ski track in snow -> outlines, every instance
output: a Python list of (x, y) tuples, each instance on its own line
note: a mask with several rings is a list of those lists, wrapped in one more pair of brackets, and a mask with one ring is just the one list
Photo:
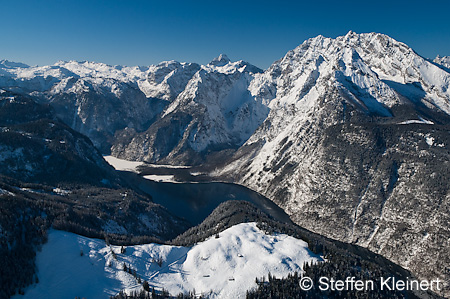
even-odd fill
[[(255, 277), (266, 276), (269, 272), (277, 277), (285, 276), (294, 271), (302, 272), (303, 262), (318, 262), (323, 260), (308, 250), (306, 242), (283, 234), (267, 235), (258, 229), (255, 223), (244, 223), (232, 227), (222, 232), (218, 238), (212, 237), (191, 247), (185, 247), (151, 244), (128, 246), (124, 254), (120, 253), (121, 246), (107, 246), (103, 240), (92, 239), (62, 231), (50, 230), (48, 241), (37, 255), (36, 263), (39, 283), (26, 288), (24, 296), (16, 296), (12, 298), (34, 299), (45, 298), (73, 298), (77, 296), (89, 298), (106, 298), (123, 290), (129, 293), (134, 290), (140, 290), (141, 286), (133, 276), (123, 270), (123, 262), (133, 267), (141, 278), (149, 281), (150, 286), (158, 290), (164, 288), (174, 295), (182, 292), (186, 293), (195, 289), (197, 295), (206, 294), (212, 298), (244, 298), (246, 290), (256, 287)], [(161, 267), (151, 261), (160, 257), (164, 261)], [(113, 258), (111, 250), (116, 253), (117, 261)]]

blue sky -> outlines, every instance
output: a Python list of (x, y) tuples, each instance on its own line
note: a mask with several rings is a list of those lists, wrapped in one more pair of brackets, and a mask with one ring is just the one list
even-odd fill
[(207, 63), (222, 52), (234, 60), (244, 59), (264, 69), (306, 39), (320, 34), (329, 37), (344, 35), (350, 30), (357, 32), (381, 32), (407, 44), (424, 57), (433, 58), (437, 55), (450, 55), (450, 0), (406, 1), (349, 1), (343, 0), (327, 1), (244, 1), (155, 1), (127, 0), (120, 1), (78, 0), (0, 0), (0, 14), (3, 28), (0, 40), (0, 58), (35, 65), (52, 64), (59, 60), (85, 60), (102, 62), (113, 65), (148, 65), (167, 60)]

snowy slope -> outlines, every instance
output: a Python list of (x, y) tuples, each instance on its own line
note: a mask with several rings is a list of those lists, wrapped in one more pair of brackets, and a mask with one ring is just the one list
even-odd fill
[[(138, 167), (144, 165), (157, 168), (170, 168), (168, 169), (186, 168), (186, 166), (182, 166), (164, 165), (149, 164), (142, 162), (129, 161), (111, 156), (102, 156), (106, 161), (117, 170), (122, 171), (129, 171), (138, 173)], [(151, 175), (146, 175), (142, 177), (149, 180), (160, 182), (181, 183), (174, 179), (174, 175), (168, 175), (155, 174)]]
[[(358, 34), (350, 32), (335, 39), (319, 36), (308, 40), (275, 63), (265, 72), (243, 61), (232, 62), (226, 55), (221, 55), (206, 65), (168, 61), (148, 67), (123, 67), (91, 62), (59, 62), (51, 66), (33, 67), (7, 61), (0, 62), (0, 87), (22, 91), (50, 102), (62, 119), (73, 128), (91, 138), (103, 152), (109, 152), (112, 145), (112, 155), (126, 159), (153, 162), (187, 164), (195, 162), (193, 156), (240, 146), (250, 138), (250, 144), (259, 139), (258, 134), (251, 137), (272, 110), (274, 117), (270, 116), (268, 139), (272, 138), (272, 129), (287, 128), (292, 124), (290, 115), (296, 114), (297, 127), (303, 127), (301, 118), (305, 115), (316, 116), (317, 102), (337, 98), (329, 103), (344, 113), (345, 105), (349, 104), (371, 115), (392, 116), (396, 107), (408, 104), (418, 106), (423, 105), (435, 111), (450, 113), (450, 73), (418, 55), (408, 46), (385, 35), (376, 33)], [(427, 116), (419, 114), (397, 122), (416, 120)], [(438, 58), (440, 62), (445, 66), (446, 57)], [(340, 119), (333, 119), (328, 124), (334, 123)]]
[[(221, 174), (231, 172), (244, 174), (241, 182), (269, 196), (273, 196), (273, 186), (264, 182), (278, 181), (284, 166), (302, 164), (302, 153), (306, 150), (312, 150), (316, 139), (325, 128), (348, 122), (372, 121), (372, 116), (385, 118), (398, 117), (397, 123), (403, 123), (413, 120), (422, 120), (426, 123), (434, 123), (418, 110), (405, 117), (397, 112), (400, 105), (404, 111), (408, 111), (413, 107), (422, 105), (441, 113), (450, 114), (450, 74), (415, 53), (411, 48), (385, 35), (376, 33), (360, 34), (350, 32), (346, 35), (333, 39), (320, 36), (308, 40), (287, 54), (262, 74), (257, 74), (251, 83), (249, 89), (257, 101), (264, 103), (271, 109), (269, 115), (262, 124), (240, 149), (244, 152), (254, 144), (261, 144), (256, 153), (245, 156), (225, 167)], [(302, 190), (289, 190), (293, 197), (302, 197)], [(261, 171), (270, 165), (273, 171)]]
[(450, 56), (446, 56), (442, 57), (438, 55), (433, 61), (434, 62), (439, 64), (449, 69), (450, 69)]
[(196, 151), (202, 151), (212, 144), (241, 144), (246, 141), (267, 115), (268, 111), (266, 107), (254, 100), (247, 89), (255, 74), (261, 70), (243, 61), (231, 62), (226, 56), (222, 54), (200, 70), (190, 81), (183, 92), (165, 111), (162, 117), (170, 117), (179, 111), (199, 117), (195, 114), (202, 112), (201, 119), (195, 121), (201, 123), (196, 126), (195, 134), (190, 134), (189, 144)]
[[(63, 121), (74, 129), (88, 136), (102, 152), (109, 152), (111, 145), (115, 143), (113, 155), (134, 160), (144, 160), (156, 162), (163, 159), (178, 156), (185, 160), (185, 152), (190, 150), (196, 153), (212, 149), (235, 148), (245, 142), (267, 115), (268, 108), (255, 100), (249, 92), (248, 87), (255, 74), (263, 71), (244, 61), (231, 62), (226, 55), (221, 55), (203, 67), (194, 63), (181, 63), (174, 61), (169, 61), (147, 67), (136, 67), (110, 66), (102, 63), (88, 62), (62, 61), (50, 66), (31, 66), (5, 61), (0, 62), (0, 87), (33, 96), (44, 102), (50, 103)], [(157, 139), (157, 134), (165, 136)]]
[(226, 55), (220, 55), (207, 65), (200, 68), (187, 83), (184, 89), (165, 109), (160, 116), (145, 132), (131, 136), (125, 133), (117, 139), (111, 150), (113, 155), (125, 159), (152, 162), (162, 161), (172, 164), (179, 162), (179, 164), (201, 163), (199, 156), (204, 152), (240, 147), (266, 118), (269, 108), (252, 96), (249, 90), (249, 86), (255, 75), (262, 71), (246, 62), (242, 61), (231, 62)]
[(136, 85), (138, 81), (145, 81), (148, 75), (148, 67), (134, 67), (112, 66), (95, 62), (59, 61), (53, 65), (47, 66), (35, 66), (31, 67), (18, 63), (4, 62), (0, 63), (0, 67), (3, 71), (0, 77), (0, 84), (5, 87), (19, 88), (25, 91), (41, 93), (57, 94), (62, 92), (67, 93), (77, 93), (85, 91), (92, 85), (106, 87), (113, 93), (118, 93), (117, 87), (117, 83), (126, 83)]
[[(383, 113), (382, 106), (391, 107), (399, 103), (399, 96), (411, 100), (420, 100), (435, 106), (449, 114), (450, 110), (449, 105), (450, 92), (449, 88), (450, 80), (450, 74), (418, 55), (406, 45), (386, 35), (374, 33), (358, 34), (351, 31), (346, 35), (333, 39), (320, 36), (309, 39), (275, 63), (263, 74), (256, 77), (251, 86), (252, 94), (267, 103), (272, 108), (282, 105), (297, 103), (297, 105), (306, 106), (310, 97), (319, 98), (314, 93), (321, 95), (328, 86), (337, 88), (351, 101), (369, 111)], [(418, 95), (420, 90), (420, 99), (411, 99), (411, 95)], [(298, 103), (303, 98), (305, 103)]]
[(101, 80), (108, 79), (112, 79), (124, 82), (133, 82), (145, 79), (149, 67), (134, 67), (110, 66), (102, 63), (90, 62), (86, 61), (82, 62), (72, 61), (60, 61), (50, 66), (35, 66), (31, 67), (23, 64), (5, 61), (1, 61), (0, 66), (7, 68), (11, 77), (22, 80), (24, 86), (26, 84), (26, 80), (41, 78), (45, 80), (51, 78), (61, 80), (70, 77), (88, 78)]
[(371, 69), (377, 74), (380, 79), (400, 94), (408, 98), (412, 92), (405, 93), (403, 88), (395, 88), (400, 84), (408, 86), (412, 86), (422, 92), (422, 98), (417, 99), (429, 107), (444, 111), (445, 113), (450, 114), (450, 91), (449, 87), (450, 83), (450, 75), (448, 71), (443, 70), (419, 55), (412, 49), (406, 45), (386, 35), (374, 33), (360, 34), (349, 32), (346, 36), (335, 39), (354, 48)]
[(174, 61), (168, 61), (166, 62), (162, 62), (157, 65), (153, 65), (149, 67), (148, 72), (147, 79), (138, 81), (139, 88), (144, 92), (147, 97), (162, 99), (170, 101), (174, 100), (185, 88), (187, 84), (194, 74), (200, 69), (200, 65), (193, 63), (181, 63)]
[(14, 62), (6, 60), (0, 60), (0, 68), (28, 68), (29, 66), (25, 64), (21, 63)]
[(110, 66), (102, 63), (70, 61), (66, 62), (62, 61), (50, 66), (35, 66), (31, 67), (23, 64), (6, 61), (0, 61), (0, 87), (31, 96), (48, 103), (54, 108), (57, 114), (63, 121), (74, 129), (88, 136), (98, 148), (108, 153), (115, 132), (126, 128), (140, 132), (147, 129), (149, 124), (182, 90), (192, 76), (200, 67), (199, 65), (171, 61), (148, 67), (138, 67)]
[[(450, 114), (450, 74), (416, 54), (411, 48), (385, 35), (376, 33), (360, 34), (350, 32), (346, 35), (333, 39), (320, 36), (309, 39), (295, 49), (289, 52), (262, 74), (256, 75), (249, 88), (253, 96), (259, 101), (266, 104), (271, 110), (264, 122), (247, 141), (242, 150), (254, 144), (262, 144), (257, 154), (245, 157), (226, 167), (224, 171), (239, 169), (237, 172), (246, 174), (242, 181), (252, 188), (271, 196), (267, 190), (272, 188), (271, 184), (259, 183), (275, 180), (279, 177), (284, 165), (298, 165), (302, 159), (300, 153), (307, 149), (312, 149), (315, 139), (323, 129), (340, 123), (371, 120), (372, 116), (389, 118), (394, 116), (400, 118), (398, 123), (414, 119), (432, 123), (419, 110), (403, 116), (412, 107), (424, 105), (435, 111)], [(281, 160), (279, 171), (261, 171), (269, 165), (277, 166)], [(301, 190), (289, 190), (295, 193), (294, 197), (301, 197)], [(287, 145), (295, 144), (287, 153)], [(240, 167), (246, 165), (245, 170)]]
[[(286, 235), (267, 235), (256, 227), (256, 223), (246, 223), (234, 226), (221, 233), (218, 239), (213, 237), (192, 247), (181, 247), (153, 244), (128, 246), (125, 253), (121, 255), (119, 246), (106, 246), (104, 241), (87, 238), (61, 231), (50, 230), (49, 239), (37, 256), (37, 264), (39, 283), (27, 288), (24, 296), (17, 296), (12, 298), (72, 298), (76, 296), (90, 298), (105, 298), (122, 290), (130, 291), (142, 288), (133, 276), (123, 271), (123, 263), (132, 266), (143, 280), (148, 280), (150, 285), (158, 290), (165, 288), (172, 294), (195, 290), (197, 294), (211, 294), (211, 298), (244, 298), (246, 290), (256, 286), (254, 278), (269, 274), (277, 276), (284, 276), (293, 271), (301, 271), (304, 262), (317, 262), (322, 260), (309, 251), (305, 242)], [(163, 262), (161, 267), (151, 261), (162, 257)], [(116, 253), (117, 261), (112, 257), (111, 250)], [(79, 255), (82, 250), (83, 256)]]
[(127, 160), (119, 159), (115, 157), (111, 156), (103, 156), (104, 159), (112, 166), (117, 170), (122, 171), (128, 171), (137, 172), (137, 168), (145, 163), (142, 162), (128, 161)]
[(179, 94), (196, 71), (200, 69), (199, 64), (189, 63), (181, 63), (174, 61), (168, 61), (162, 62), (157, 65), (145, 66), (134, 66), (130, 67), (117, 65), (112, 66), (101, 63), (85, 61), (81, 62), (75, 61), (59, 61), (53, 65), (45, 66), (29, 66), (24, 64), (2, 60), (0, 63), (1, 76), (0, 77), (0, 84), (5, 87), (18, 87), (26, 90), (38, 92), (49, 92), (53, 94), (62, 92), (75, 93), (82, 91), (88, 87), (80, 83), (74, 84), (78, 79), (83, 79), (90, 84), (110, 88), (111, 92), (118, 94), (120, 91), (115, 84), (120, 83), (125, 83), (139, 88), (147, 97), (167, 100), (171, 100)]
[(249, 187), (275, 201), (300, 225), (331, 238), (364, 246), (411, 270), (419, 277), (443, 277), (444, 269), (439, 260), (450, 261), (450, 255), (441, 249), (447, 247), (449, 241), (441, 239), (441, 235), (450, 236), (450, 230), (437, 219), (449, 219), (449, 191), (447, 182), (450, 177), (448, 169), (449, 154), (450, 72), (416, 54), (411, 48), (385, 35), (376, 33), (360, 34), (350, 32), (346, 35), (333, 39), (320, 36), (308, 40), (276, 62), (265, 73), (256, 75), (250, 86), (251, 94), (270, 108), (270, 113), (263, 123), (229, 161), (216, 174)]

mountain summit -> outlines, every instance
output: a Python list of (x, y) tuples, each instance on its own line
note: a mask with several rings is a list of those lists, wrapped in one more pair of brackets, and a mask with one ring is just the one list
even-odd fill
[(232, 61), (224, 54), (220, 54), (220, 55), (212, 60), (209, 64), (210, 65), (219, 66), (223, 66), (227, 64)]
[(450, 69), (450, 56), (446, 56), (442, 57), (438, 55), (437, 56), (433, 61), (439, 64), (449, 69)]
[(250, 92), (258, 102), (265, 103), (270, 109), (268, 116), (255, 132), (224, 166), (217, 170), (216, 175), (244, 185), (263, 194), (277, 203), (299, 224), (311, 230), (335, 239), (364, 246), (410, 269), (420, 277), (443, 277), (444, 269), (440, 261), (450, 262), (450, 255), (441, 249), (450, 245), (440, 237), (450, 238), (450, 231), (439, 219), (449, 219), (450, 191), (446, 182), (450, 177), (449, 153), (450, 139), (448, 133), (450, 122), (450, 73), (416, 53), (406, 45), (386, 35), (374, 33), (360, 34), (350, 32), (346, 35), (333, 39), (320, 36), (309, 39), (277, 61), (263, 73), (257, 75), (250, 85)]

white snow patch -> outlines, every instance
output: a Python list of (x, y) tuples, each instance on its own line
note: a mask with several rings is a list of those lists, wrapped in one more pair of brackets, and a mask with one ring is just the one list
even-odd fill
[(145, 164), (148, 166), (154, 168), (160, 168), (177, 169), (188, 169), (192, 167), (192, 166), (174, 165), (156, 164)]
[(406, 121), (405, 121), (398, 123), (399, 125), (412, 124), (428, 124), (430, 125), (435, 124), (433, 122), (429, 121), (413, 120), (408, 120)]
[(40, 190), (33, 189), (29, 188), (21, 187), (22, 188), (17, 188), (18, 190), (26, 192), (35, 193), (44, 193)]
[(197, 176), (207, 174), (203, 172), (191, 172), (189, 173), (193, 176)]
[(426, 142), (429, 146), (433, 146), (434, 142), (434, 137), (428, 135), (426, 136), (425, 137)]
[(112, 166), (117, 170), (122, 171), (130, 171), (137, 172), (137, 167), (144, 164), (144, 162), (129, 161), (111, 156), (103, 156), (104, 159)]
[[(211, 298), (244, 298), (247, 290), (256, 286), (254, 279), (270, 273), (278, 277), (284, 276), (294, 271), (302, 272), (303, 262), (318, 262), (323, 260), (307, 250), (307, 242), (282, 234), (268, 235), (258, 229), (255, 223), (247, 223), (234, 226), (222, 232), (218, 239), (213, 237), (192, 247), (185, 247), (151, 244), (128, 246), (124, 254), (120, 254), (120, 246), (107, 247), (103, 240), (92, 239), (61, 231), (50, 230), (48, 242), (37, 255), (36, 261), (40, 283), (26, 288), (24, 296), (14, 296), (21, 299), (36, 298), (72, 298), (76, 297), (101, 298), (116, 294), (121, 290), (128, 292), (142, 288), (133, 277), (122, 270), (123, 264), (132, 265), (142, 279), (149, 281), (150, 286), (158, 290), (165, 288), (172, 294), (196, 290), (197, 294), (212, 292)], [(159, 258), (163, 260), (162, 267), (151, 261)], [(111, 249), (116, 253), (117, 260), (113, 259)]]
[(159, 182), (167, 182), (176, 183), (178, 182), (174, 180), (174, 175), (144, 175), (146, 176), (142, 176), (146, 179)]
[(406, 124), (423, 124), (434, 125), (434, 122), (424, 119), (420, 117), (419, 118), (418, 120), (409, 120), (398, 123), (399, 124), (401, 125)]
[(6, 195), (15, 196), (15, 194), (7, 190), (5, 190), (0, 188), (0, 195)]
[(62, 189), (60, 188), (53, 188), (53, 192), (59, 195), (65, 196), (66, 195), (70, 194), (71, 192), (72, 191)]

